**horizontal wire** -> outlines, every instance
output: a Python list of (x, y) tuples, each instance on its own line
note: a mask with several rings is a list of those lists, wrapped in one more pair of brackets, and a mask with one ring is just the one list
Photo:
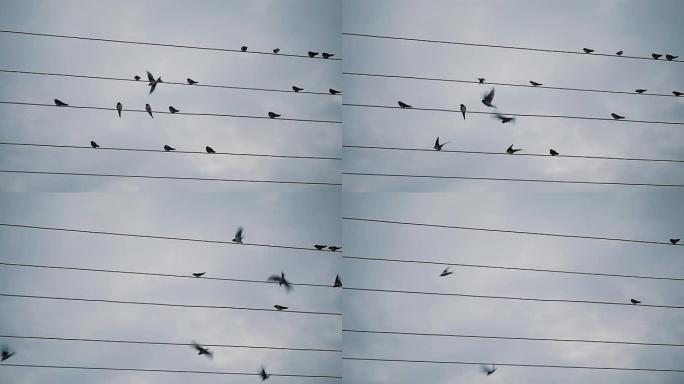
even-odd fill
[[(639, 59), (655, 61), (668, 61), (666, 60), (655, 60), (651, 57), (608, 54), (595, 52), (588, 54), (581, 51), (557, 50), (551, 49), (535, 48), (516, 46), (499, 45), (479, 43), (472, 43), (451, 41), (437, 40), (391, 36), (376, 35), (356, 33), (342, 32), (342, 35), (347, 36), (383, 39), (419, 42), (441, 44), (479, 47), (507, 49), (539, 52), (567, 54), (574, 54), (588, 56), (608, 57), (626, 59)], [(671, 60), (671, 62), (682, 62), (682, 60), (675, 60)]]
[(618, 94), (622, 94), (642, 96), (651, 96), (678, 97), (674, 94), (648, 93), (647, 92), (639, 93), (632, 91), (626, 91), (604, 90), (581, 88), (563, 87), (548, 86), (542, 85), (534, 86), (530, 84), (508, 83), (504, 83), (487, 81), (483, 83), (481, 83), (477, 80), (465, 80), (427, 77), (409, 76), (398, 75), (376, 74), (352, 72), (342, 72), (343, 75), (372, 77), (406, 79), (445, 82), (463, 83), (472, 84), (481, 84), (503, 86), (518, 87), (556, 90), (601, 93)]
[[(381, 150), (404, 151), (435, 152), (468, 154), (487, 155), (496, 155), (511, 156), (504, 152), (479, 151), (465, 150), (452, 150), (444, 149), (437, 151), (432, 148), (400, 147), (372, 146), (356, 145), (342, 145), (342, 148), (369, 149)], [(517, 156), (548, 157), (567, 158), (592, 159), (607, 160), (621, 160), (632, 161), (655, 162), (663, 162), (684, 163), (684, 160), (670, 159), (635, 158), (623, 157), (596, 156), (582, 155), (565, 155), (561, 154), (553, 156), (549, 154), (537, 153), (519, 153), (519, 152), (514, 155)]]
[(46, 171), (11, 170), (10, 170), (0, 170), (0, 173), (31, 174), (46, 175), (80, 176), (103, 177), (133, 178), (146, 179), (184, 180), (193, 181), (206, 181), (229, 182), (256, 183), (292, 184), (307, 185), (341, 186), (341, 183), (323, 182), (288, 181), (280, 180), (262, 180), (240, 179), (214, 178), (187, 177), (175, 176), (138, 175), (116, 174), (90, 173), (68, 172)]
[(250, 243), (244, 242), (239, 244), (231, 241), (202, 239), (182, 237), (165, 236), (116, 232), (99, 231), (80, 229), (57, 227), (52, 227), (29, 225), (10, 223), (0, 223), (0, 226), (6, 227), (55, 231), (87, 234), (91, 234), (126, 237), (181, 241), (240, 246), (248, 246), (286, 249), (319, 252), (325, 252), (334, 253), (340, 251), (320, 250), (313, 248), (272, 244), (254, 243)]
[[(500, 114), (508, 116), (524, 117), (545, 118), (569, 119), (602, 121), (610, 121), (624, 123), (637, 123), (650, 124), (673, 125), (684, 125), (684, 122), (657, 121), (641, 120), (623, 119), (617, 120), (610, 117), (605, 118), (600, 117), (561, 115), (529, 114), (521, 113), (508, 113), (481, 111), (466, 111), (467, 115), (468, 114), (496, 115)], [(435, 108), (422, 108), (418, 107), (404, 108), (397, 106), (378, 105), (366, 104), (342, 103), (343, 106), (370, 108), (397, 109), (404, 109), (418, 111), (443, 112), (454, 113), (462, 113), (460, 110)]]
[(413, 336), (446, 337), (463, 338), (489, 339), (506, 340), (535, 341), (566, 342), (588, 343), (605, 344), (635, 345), (644, 346), (684, 347), (684, 344), (668, 343), (637, 342), (625, 341), (586, 339), (572, 339), (550, 338), (517, 337), (481, 335), (461, 334), (431, 333), (408, 332), (386, 331), (360, 330), (346, 329), (342, 329), (342, 332), (356, 333), (392, 335)]
[[(501, 366), (533, 368), (550, 368), (573, 369), (602, 370), (631, 371), (665, 372), (679, 372), (684, 373), (684, 369), (645, 368), (617, 367), (593, 366), (558, 365), (534, 364), (504, 363), (496, 362), (496, 366)], [(449, 364), (468, 365), (485, 365), (490, 366), (493, 362), (475, 362), (455, 361), (433, 360), (419, 360), (397, 359), (369, 358), (355, 357), (342, 357), (342, 360), (359, 361), (386, 362), (417, 363)]]
[(631, 239), (608, 237), (563, 234), (542, 232), (522, 231), (487, 228), (447, 225), (433, 224), (413, 222), (396, 221), (364, 218), (342, 217), (342, 220), (346, 220), (364, 222), (415, 226), (420, 226), (436, 228), (468, 230), (490, 232), (540, 236), (597, 240), (624, 242), (657, 245), (677, 246), (679, 247), (684, 246), (684, 244), (673, 245), (669, 242), (665, 242), (646, 240)]
[[(91, 370), (120, 371), (142, 372), (149, 373), (177, 373), (198, 374), (221, 375), (234, 375), (259, 376), (259, 373), (239, 372), (211, 371), (183, 370), (159, 369), (130, 368), (108, 367), (76, 366), (52, 365), (22, 364), (4, 363), (1, 366), (18, 367), (43, 368), (60, 369)], [(270, 373), (268, 374), (274, 377), (290, 377), (313, 378), (320, 378), (341, 379), (341, 376), (321, 375), (286, 374), (278, 373)]]
[[(219, 52), (234, 52), (244, 54), (255, 54), (276, 56), (304, 58), (311, 59), (308, 55), (304, 55), (280, 53), (277, 54), (272, 52), (252, 51), (248, 50), (244, 52), (238, 49), (233, 49), (212, 47), (185, 45), (167, 43), (149, 42), (127, 40), (123, 40), (103, 38), (96, 38), (81, 36), (39, 33), (22, 31), (4, 30), (0, 30), (1, 33), (20, 35), (45, 37), (92, 41), (114, 43), (151, 46), (204, 50)], [(332, 61), (338, 61), (342, 59), (338, 58), (330, 58), (326, 59), (317, 56), (312, 59), (318, 59)]]
[(425, 264), (455, 267), (494, 269), (536, 272), (568, 274), (607, 277), (631, 278), (640, 279), (666, 280), (669, 281), (684, 281), (684, 278), (672, 277), (655, 276), (633, 275), (575, 271), (547, 269), (532, 268), (505, 266), (482, 265), (446, 262), (440, 262), (421, 260), (409, 260), (382, 258), (375, 258), (343, 255), (342, 259), (350, 259), (371, 261), (386, 262), (406, 263)]
[(296, 314), (317, 315), (342, 316), (342, 313), (329, 312), (294, 310), (290, 309), (282, 311), (272, 308), (237, 307), (237, 306), (210, 305), (188, 304), (163, 303), (157, 302), (126, 301), (122, 300), (95, 299), (79, 298), (51, 296), (30, 295), (16, 294), (0, 293), (0, 296), (6, 297), (35, 299), (56, 300), (67, 301), (90, 302), (102, 303), (156, 306), (186, 308), (219, 309), (235, 310), (254, 311), (272, 312)]
[[(268, 88), (248, 87), (224, 85), (216, 85), (200, 83), (192, 84), (192, 85), (185, 82), (175, 82), (163, 81), (162, 84), (179, 85), (195, 87), (203, 87), (241, 90), (288, 93), (309, 94), (335, 96), (328, 92), (316, 92), (303, 90), (296, 92), (291, 89), (276, 89)], [(44, 76), (66, 77), (73, 78), (95, 79), (100, 80), (124, 81), (142, 84), (149, 84), (145, 81), (141, 81), (129, 78), (112, 77), (85, 75), (58, 73), (29, 71), (2, 69), (0, 67), (0, 73), (25, 74)], [(339, 96), (343, 93), (340, 92), (337, 96)]]
[[(145, 341), (124, 340), (116, 339), (97, 339), (75, 338), (55, 337), (33, 336), (9, 335), (0, 334), (0, 338), (28, 339), (37, 340), (62, 341), (96, 342), (101, 343), (112, 343), (133, 344), (150, 345), (173, 346), (192, 346), (195, 345), (191, 343), (171, 342)], [(203, 343), (202, 346), (206, 347), (229, 348), (261, 349), (276, 350), (301, 351), (324, 352), (343, 352), (339, 349), (302, 348), (286, 347), (260, 346), (249, 345), (229, 344), (209, 344)]]
[[(129, 151), (140, 152), (152, 152), (190, 154), (215, 155), (247, 156), (256, 157), (286, 158), (291, 159), (304, 159), (327, 160), (342, 160), (338, 157), (306, 156), (285, 155), (267, 154), (246, 153), (226, 152), (214, 152), (209, 154), (205, 151), (190, 151), (176, 150), (168, 151), (161, 149), (124, 148), (122, 147), (111, 147), (101, 146), (96, 149), (99, 150)], [(17, 146), (45, 147), (56, 148), (81, 149), (85, 149), (94, 150), (91, 146), (60, 145), (54, 144), (22, 143), (10, 142), (0, 142), (0, 145)]]
[(481, 180), (488, 181), (528, 182), (529, 183), (548, 183), (571, 184), (607, 185), (620, 186), (636, 186), (659, 187), (684, 187), (684, 184), (668, 184), (648, 183), (626, 182), (612, 182), (592, 181), (570, 180), (533, 179), (511, 178), (482, 177), (466, 176), (453, 176), (431, 175), (399, 174), (371, 173), (353, 172), (342, 172), (341, 175), (360, 176), (389, 177), (418, 178), (439, 179)]
[[(210, 113), (180, 112), (172, 113), (168, 111), (153, 111), (151, 113), (156, 114), (181, 115), (188, 116), (199, 116), (222, 117), (238, 118), (259, 119), (305, 122), (320, 123), (341, 124), (341, 121), (308, 119), (288, 118), (281, 117), (273, 119), (267, 116), (241, 115), (230, 114)], [(0, 104), (12, 105), (45, 107), (62, 108), (85, 109), (91, 110), (114, 111), (118, 110), (115, 108), (104, 107), (82, 106), (71, 105), (63, 106), (58, 106), (54, 104), (7, 101), (0, 101)], [(124, 109), (121, 111), (125, 112), (148, 113), (145, 109)]]

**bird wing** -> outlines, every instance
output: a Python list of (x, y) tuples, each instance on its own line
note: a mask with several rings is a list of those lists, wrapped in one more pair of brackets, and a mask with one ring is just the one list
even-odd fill
[(147, 75), (148, 79), (151, 84), (154, 83), (156, 83), (156, 81), (154, 77), (149, 70), (148, 72), (147, 70)]
[(271, 275), (268, 279), (268, 281), (279, 282), (281, 281), (281, 277), (278, 275)]

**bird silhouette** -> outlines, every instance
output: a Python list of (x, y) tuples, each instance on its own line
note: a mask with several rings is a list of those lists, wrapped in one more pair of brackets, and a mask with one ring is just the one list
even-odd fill
[(313, 246), (315, 247), (314, 248), (318, 250), (322, 250), (327, 247), (325, 246), (327, 245), (323, 245), (317, 244)]
[(213, 358), (213, 354), (209, 349), (208, 347), (204, 347), (199, 344), (195, 342), (192, 343), (192, 344), (194, 348), (198, 351), (198, 355), (204, 355), (209, 358)]
[(292, 86), (292, 89), (294, 92), (298, 92), (303, 90), (304, 89), (296, 86)]
[(553, 149), (550, 149), (549, 152), (551, 156), (558, 156), (559, 154), (558, 152)]
[(240, 50), (243, 52), (246, 52), (248, 48), (247, 46), (241, 46)]
[(520, 148), (516, 149), (513, 148), (513, 144), (507, 148), (506, 153), (512, 155), (521, 150)]
[(92, 148), (99, 148), (99, 145), (94, 141), (90, 141), (90, 144)]
[(235, 243), (242, 244), (243, 239), (246, 237), (245, 234), (244, 228), (240, 226), (236, 231), (236, 232), (233, 239), (231, 240)]
[(650, 55), (654, 58), (652, 59), (658, 60), (661, 56), (662, 58), (662, 54), (653, 53)]
[(188, 84), (191, 85), (197, 84), (198, 82), (190, 78), (188, 78), (186, 79)]
[(583, 51), (588, 54), (591, 53), (595, 52), (594, 51), (594, 49), (584, 48), (583, 47)]
[(491, 367), (486, 365), (482, 365), (481, 368), (484, 373), (488, 376), (492, 375), (497, 369), (494, 363), (493, 365), (492, 363)]
[(273, 48), (273, 53), (276, 54), (277, 54), (281, 51), (280, 50), (279, 48), (275, 48), (274, 50)]
[(339, 275), (336, 275), (336, 276), (333, 287), (342, 287), (342, 283), (340, 278)]
[(647, 91), (646, 89), (636, 89), (635, 92), (639, 94), (641, 94)]
[(55, 105), (61, 107), (70, 105), (58, 99), (54, 99), (54, 101)]
[(330, 87), (329, 92), (331, 95), (335, 95), (340, 93), (341, 92), (336, 90), (331, 88)]
[(174, 151), (176, 149), (168, 145), (164, 145), (163, 149), (168, 152), (170, 151)]
[(206, 146), (205, 149), (207, 153), (211, 154), (216, 153), (214, 149), (212, 147), (208, 146)]
[(118, 115), (121, 119), (121, 114), (123, 106), (121, 102), (117, 102), (116, 107), (118, 114)]
[(464, 121), (466, 117), (466, 106), (464, 104), (460, 104), (460, 110), (462, 114)]
[(197, 278), (202, 277), (204, 275), (205, 275), (206, 272), (202, 272), (198, 273), (192, 273), (193, 276)]
[(502, 122), (500, 123), (507, 123), (515, 120), (515, 117), (510, 117), (502, 115), (497, 113), (495, 116), (497, 118)]
[(264, 367), (262, 366), (260, 371), (259, 374), (260, 377), (262, 381), (263, 381), (267, 380), (270, 376), (270, 374), (267, 374), (267, 373)]
[(533, 81), (529, 81), (529, 82), (531, 85), (537, 87), (535, 86), (540, 86), (544, 84)]
[(673, 245), (675, 245), (681, 240), (678, 238), (676, 239), (670, 239), (670, 243)]
[(282, 116), (279, 114), (277, 114), (273, 112), (268, 112), (268, 117), (272, 119)]
[(667, 61), (671, 61), (678, 58), (679, 57), (674, 55), (668, 54), (665, 55)]
[(322, 54), (321, 54), (324, 59), (327, 59), (333, 56), (334, 56), (334, 54), (326, 53), (327, 52), (322, 52)]
[(134, 80), (138, 81), (142, 78), (140, 76), (136, 75), (134, 76)]
[(495, 93), (495, 89), (493, 87), (484, 97), (482, 100), (482, 103), (487, 106), (490, 107), (494, 107), (496, 106), (492, 104)]
[(152, 118), (153, 118), (152, 109), (150, 105), (151, 104), (146, 104), (145, 107), (145, 109), (150, 116)]
[(284, 272), (280, 272), (282, 273), (279, 275), (271, 275), (268, 279), (268, 281), (277, 282), (279, 286), (284, 286), (287, 292), (288, 291), (292, 290), (292, 287), (290, 283), (286, 280)]
[(682, 95), (682, 92), (676, 91), (671, 92), (674, 93), (672, 94), (678, 97)]
[(308, 56), (311, 58), (313, 58), (318, 55), (318, 52), (310, 51), (308, 51)]
[(162, 82), (162, 81), (161, 77), (159, 77), (155, 80), (154, 76), (150, 73), (152, 72), (147, 71), (148, 82), (148, 86), (150, 86), (149, 94), (153, 93), (156, 88), (157, 84)]
[(615, 113), (611, 113), (612, 118), (616, 120), (624, 119), (626, 117), (617, 114)]
[(438, 151), (441, 151), (444, 145), (445, 145), (449, 142), (445, 142), (441, 144), (440, 145), (439, 138), (440, 137), (437, 137), (433, 148)]
[(398, 103), (399, 107), (403, 109), (408, 108), (412, 108), (412, 106), (401, 101), (398, 101)]
[(640, 304), (641, 302), (641, 301), (631, 298), (630, 301), (632, 304), (637, 305), (635, 304)]
[(329, 250), (334, 252), (341, 249), (343, 247), (335, 246), (328, 246), (328, 248)]
[(289, 308), (286, 306), (284, 306), (276, 304), (275, 306), (274, 304), (274, 308), (278, 311), (281, 311)]
[(478, 78), (478, 80), (479, 84), (483, 84), (485, 82), (485, 78)]
[(616, 51), (616, 55), (621, 56), (623, 53), (623, 51), (621, 50), (617, 52)]
[(440, 273), (440, 277), (444, 277), (449, 275), (453, 273), (453, 272), (449, 270), (449, 267), (447, 267)]
[(178, 112), (180, 111), (172, 106), (169, 106), (169, 112), (173, 114), (177, 113)]
[(0, 356), (0, 361), (4, 361), (8, 359), (14, 355), (16, 353), (15, 352), (10, 351), (9, 347), (3, 344), (1, 348), (2, 348)]

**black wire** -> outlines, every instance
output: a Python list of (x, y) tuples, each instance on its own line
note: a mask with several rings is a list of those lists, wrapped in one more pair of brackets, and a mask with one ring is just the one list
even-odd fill
[(130, 301), (118, 300), (96, 299), (77, 298), (49, 296), (30, 295), (14, 294), (0, 293), (0, 296), (18, 298), (40, 299), (69, 301), (90, 302), (137, 305), (158, 306), (171, 307), (192, 308), (215, 309), (241, 310), (250, 311), (256, 311), (273, 312), (297, 314), (318, 315), (343, 316), (341, 313), (297, 310), (289, 310), (280, 311), (274, 308), (263, 308), (243, 307), (216, 305), (179, 304), (169, 303), (150, 302)]
[(646, 346), (684, 347), (684, 344), (668, 343), (636, 342), (605, 340), (579, 339), (544, 338), (522, 337), (497, 336), (481, 335), (452, 334), (438, 333), (401, 332), (391, 331), (356, 330), (349, 329), (342, 329), (342, 332), (357, 333), (391, 335), (414, 336), (445, 337), (464, 338), (486, 339), (509, 340), (532, 341), (569, 342), (587, 343), (608, 344), (633, 345)]
[[(316, 92), (303, 90), (295, 93), (292, 89), (277, 89), (265, 88), (249, 87), (222, 85), (216, 85), (200, 83), (192, 84), (192, 85), (185, 82), (175, 82), (163, 81), (163, 84), (191, 86), (194, 87), (203, 87), (242, 90), (259, 91), (288, 93), (309, 94), (336, 96), (341, 96), (342, 93), (333, 95), (329, 92)], [(50, 76), (76, 78), (107, 80), (132, 82), (142, 84), (149, 84), (145, 81), (140, 81), (128, 78), (82, 75), (58, 73), (28, 71), (16, 70), (0, 69), (0, 72), (18, 74), (27, 74), (45, 76)]]
[[(530, 364), (506, 363), (495, 362), (496, 366), (522, 367), (531, 368), (556, 368), (577, 369), (600, 370), (634, 371), (663, 372), (684, 372), (684, 370), (680, 369), (643, 368), (614, 367), (594, 366), (582, 366), (560, 365)], [(342, 360), (361, 361), (388, 362), (415, 363), (451, 364), (468, 365), (484, 365), (491, 366), (493, 362), (475, 362), (453, 361), (427, 360), (390, 359), (351, 357), (342, 357)]]
[[(382, 150), (408, 151), (431, 152), (459, 153), (464, 154), (493, 155), (499, 155), (510, 156), (505, 152), (478, 151), (464, 150), (450, 150), (444, 149), (437, 151), (433, 149), (421, 148), (394, 147), (378, 146), (350, 145), (342, 145), (342, 148), (371, 149)], [(670, 159), (633, 158), (621, 157), (598, 156), (576, 155), (564, 155), (560, 154), (555, 156), (550, 156), (549, 154), (535, 153), (518, 153), (514, 156), (552, 157), (565, 158), (596, 159), (605, 160), (620, 160), (633, 161), (656, 162), (663, 162), (684, 163), (684, 160)]]
[[(166, 151), (162, 149), (149, 149), (133, 148), (111, 147), (99, 146), (97, 150), (133, 151), (136, 152), (153, 152), (191, 154), (216, 155), (248, 156), (257, 157), (285, 158), (292, 159), (305, 159), (328, 160), (341, 160), (341, 158), (333, 157), (311, 156), (280, 155), (270, 154), (241, 153), (229, 152), (216, 152), (209, 154), (205, 151), (186, 151), (180, 150)], [(93, 150), (92, 146), (82, 146), (66, 145), (48, 144), (26, 143), (4, 142), (0, 142), (0, 145), (17, 146), (47, 147), (56, 148), (83, 149), (88, 149)]]
[[(123, 371), (165, 373), (179, 373), (200, 374), (223, 375), (236, 375), (259, 376), (259, 373), (237, 372), (211, 371), (180, 370), (160, 369), (127, 368), (109, 367), (74, 366), (50, 365), (22, 364), (4, 363), (1, 366), (20, 367), (42, 368), (63, 369), (97, 370), (118, 371)], [(341, 376), (321, 375), (286, 374), (276, 373), (268, 373), (272, 376), (277, 377), (291, 377), (314, 378), (320, 378), (341, 379)]]
[[(395, 40), (409, 41), (442, 44), (468, 46), (494, 48), (508, 49), (530, 51), (551, 53), (574, 54), (588, 56), (610, 57), (614, 58), (631, 59), (639, 59), (655, 61), (668, 61), (666, 60), (656, 60), (651, 57), (620, 55), (600, 53), (593, 52), (595, 53), (588, 54), (581, 51), (556, 50), (550, 49), (534, 48), (515, 46), (496, 45), (492, 44), (457, 42), (453, 41), (435, 40), (389, 36), (342, 32), (342, 35), (348, 36)], [(676, 59), (671, 62), (682, 62), (682, 60), (676, 60)]]
[(503, 83), (486, 81), (485, 84), (475, 80), (465, 80), (425, 77), (411, 76), (395, 75), (377, 74), (350, 72), (342, 72), (343, 75), (389, 78), (420, 80), (444, 82), (449, 82), (475, 84), (480, 84), (517, 87), (533, 88), (557, 90), (587, 92), (618, 94), (624, 94), (642, 96), (654, 96), (677, 97), (673, 94), (647, 93), (645, 92), (640, 94), (633, 91), (624, 91), (602, 90), (582, 88), (560, 87), (546, 86), (542, 85), (536, 86), (529, 84)]
[[(261, 119), (305, 122), (320, 123), (341, 124), (342, 121), (305, 119), (287, 118), (280, 117), (278, 118), (272, 119), (267, 116), (239, 115), (231, 114), (209, 113), (204, 113), (182, 112), (172, 113), (168, 111), (151, 111), (155, 114), (183, 115), (188, 116), (200, 116), (223, 117), (238, 118)], [(87, 109), (93, 110), (114, 111), (118, 110), (115, 108), (67, 105), (68, 106), (58, 106), (54, 104), (36, 103), (5, 101), (0, 101), (0, 104), (47, 107), (62, 108)], [(147, 110), (137, 109), (123, 109), (122, 112), (128, 112), (147, 113)]]
[[(103, 42), (140, 45), (190, 49), (216, 51), (217, 52), (234, 52), (244, 54), (256, 54), (276, 56), (295, 57), (310, 59), (309, 55), (304, 55), (280, 53), (276, 54), (272, 52), (252, 51), (247, 51), (243, 52), (238, 49), (234, 49), (210, 47), (183, 45), (166, 43), (148, 42), (99, 38), (95, 38), (80, 36), (68, 35), (50, 34), (9, 30), (0, 30), (0, 33), (4, 33), (31, 36), (48, 37), (81, 40)], [(313, 57), (317, 59), (335, 61), (342, 60), (339, 58), (333, 58), (325, 59), (322, 57)]]
[(436, 228), (469, 230), (490, 232), (505, 233), (528, 235), (568, 238), (598, 240), (613, 241), (635, 243), (659, 245), (678, 246), (684, 246), (684, 244), (673, 245), (668, 242), (664, 242), (645, 240), (630, 239), (607, 237), (562, 234), (526, 231), (508, 230), (487, 228), (459, 226), (434, 224), (411, 222), (396, 221), (364, 218), (342, 217), (343, 220), (357, 221), (375, 223), (394, 224), (401, 225), (420, 226)]
[(63, 172), (47, 171), (8, 170), (0, 170), (0, 172), (5, 173), (30, 174), (49, 175), (83, 176), (104, 177), (134, 178), (147, 179), (185, 180), (198, 181), (210, 181), (231, 182), (254, 183), (294, 184), (303, 185), (314, 185), (337, 186), (341, 186), (341, 183), (321, 182), (288, 181), (272, 180), (229, 179), (221, 178), (207, 178), (191, 177), (169, 176), (141, 175), (110, 174), (94, 173)]
[(645, 183), (617, 182), (582, 181), (578, 180), (560, 180), (538, 179), (505, 178), (485, 177), (459, 176), (422, 175), (402, 174), (367, 173), (357, 172), (342, 172), (341, 175), (360, 176), (391, 177), (418, 178), (443, 179), (478, 180), (495, 181), (527, 182), (534, 183), (549, 183), (572, 184), (610, 185), (621, 186), (637, 186), (660, 187), (684, 187), (684, 184), (667, 184)]
[(615, 274), (591, 272), (586, 272), (562, 270), (543, 269), (518, 267), (485, 265), (430, 261), (422, 260), (407, 260), (383, 258), (376, 258), (352, 256), (343, 255), (342, 259), (351, 259), (372, 261), (406, 263), (425, 264), (446, 266), (455, 267), (478, 268), (493, 269), (510, 270), (536, 272), (556, 273), (582, 275), (608, 277), (633, 278), (640, 279), (666, 280), (669, 281), (684, 281), (684, 278), (635, 275)]
[[(173, 346), (192, 346), (192, 343), (168, 342), (144, 341), (123, 340), (115, 339), (97, 339), (75, 338), (54, 337), (32, 336), (8, 335), (0, 335), (0, 338), (29, 339), (38, 340), (63, 341), (95, 342), (104, 343), (112, 343), (135, 344), (150, 345)], [(342, 350), (336, 349), (305, 348), (283, 347), (263, 346), (228, 344), (204, 344), (203, 342), (202, 346), (207, 347), (230, 348), (260, 349), (277, 350), (300, 351), (327, 352), (342, 352)]]
[[(611, 117), (609, 118), (582, 116), (558, 115), (528, 114), (518, 113), (508, 113), (480, 111), (468, 111), (467, 114), (472, 114), (495, 115), (501, 114), (509, 116), (524, 117), (550, 118), (569, 119), (604, 121), (609, 121), (626, 123), (660, 124), (665, 125), (684, 125), (684, 122), (652, 121), (624, 119), (616, 120)], [(407, 108), (402, 108), (398, 106), (377, 105), (365, 104), (342, 103), (343, 106), (373, 108), (396, 109), (405, 109), (419, 111), (444, 112), (453, 113), (461, 113), (460, 110), (434, 108), (421, 108), (417, 107)]]
[(320, 252), (337, 252), (339, 251), (319, 250), (312, 248), (271, 244), (247, 243), (238, 244), (231, 241), (202, 239), (179, 237), (137, 234), (129, 233), (100, 231), (77, 229), (55, 227), (51, 227), (28, 225), (8, 223), (0, 223), (0, 226), (17, 228), (32, 229), (46, 230), (79, 233), (129, 237), (165, 240), (186, 241), (192, 242), (218, 244), (228, 245), (261, 247), (285, 249)]

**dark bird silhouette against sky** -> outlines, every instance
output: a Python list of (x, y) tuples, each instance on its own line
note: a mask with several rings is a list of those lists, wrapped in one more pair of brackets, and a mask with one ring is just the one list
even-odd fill
[(492, 104), (494, 97), (495, 93), (495, 89), (493, 87), (484, 97), (482, 100), (482, 103), (488, 107), (494, 107), (496, 106)]
[(661, 56), (662, 58), (662, 54), (652, 53), (652, 55), (650, 55), (654, 58), (652, 59), (658, 60)]
[(682, 92), (676, 91), (671, 92), (674, 93), (672, 94), (678, 97), (682, 95)]
[(2, 347), (0, 361), (5, 361), (11, 357), (16, 353), (12, 351), (11, 351), (8, 346), (3, 344)]
[(464, 121), (466, 117), (466, 106), (464, 104), (460, 104), (460, 110), (462, 114)]
[(154, 76), (150, 73), (152, 72), (147, 71), (148, 82), (148, 86), (150, 86), (149, 94), (153, 93), (159, 83), (163, 82), (162, 81), (161, 77), (159, 77), (155, 80)]
[(197, 278), (202, 277), (204, 275), (205, 275), (206, 272), (201, 272), (197, 273), (192, 273), (193, 276)]
[(484, 84), (485, 80), (485, 78), (478, 78), (479, 85), (480, 84)]
[(667, 61), (671, 61), (678, 58), (679, 57), (674, 55), (668, 54), (665, 55)]
[(519, 151), (523, 150), (519, 148), (518, 149), (514, 149), (513, 146), (513, 144), (512, 144), (507, 148), (506, 153), (512, 155)]
[(323, 245), (318, 244), (314, 245), (314, 248), (318, 250), (322, 250), (326, 248), (327, 245)]
[(535, 86), (540, 86), (544, 84), (533, 81), (529, 81), (529, 82), (531, 85), (537, 87)]
[(268, 281), (277, 282), (279, 286), (284, 286), (287, 292), (288, 291), (292, 290), (292, 287), (285, 277), (284, 271), (283, 273), (282, 271), (280, 275), (271, 275), (268, 279)]
[(317, 52), (312, 51), (308, 51), (308, 56), (312, 58), (316, 57), (319, 53)]
[(324, 52), (321, 54), (324, 59), (327, 59), (334, 56), (334, 54)]
[(672, 238), (674, 239), (670, 239), (670, 243), (673, 245), (675, 245), (681, 240), (678, 238), (676, 239)]
[(449, 142), (445, 142), (440, 144), (439, 139), (439, 137), (438, 136), (433, 147), (435, 150), (439, 151), (443, 150), (441, 149)]
[(90, 144), (92, 148), (99, 148), (99, 145), (94, 141), (90, 141)]
[(399, 107), (403, 109), (408, 108), (412, 108), (412, 106), (401, 101), (398, 101), (398, 103)]
[(240, 50), (243, 52), (246, 52), (248, 48), (247, 46), (241, 46)]
[(208, 146), (206, 146), (205, 149), (206, 152), (210, 154), (212, 154), (216, 153), (214, 149), (212, 147)]
[(179, 112), (179, 110), (172, 106), (169, 106), (169, 112), (173, 114)]
[(329, 250), (334, 252), (339, 250), (343, 247), (335, 246), (328, 246), (328, 248)]
[(552, 149), (550, 149), (549, 152), (551, 156), (558, 156), (559, 154), (556, 150)]
[(198, 351), (198, 355), (204, 355), (209, 358), (213, 358), (213, 354), (210, 350), (209, 352), (209, 348), (201, 346), (201, 345), (195, 342), (192, 343), (193, 347)]
[(261, 369), (259, 373), (259, 375), (262, 381), (263, 381), (267, 380), (270, 376), (270, 374), (267, 374), (267, 373), (264, 367), (261, 367)]
[(619, 51), (618, 52), (617, 50), (616, 55), (620, 56), (624, 53), (623, 52), (622, 50)]
[(497, 369), (494, 363), (490, 366), (484, 365), (481, 366), (482, 371), (488, 376), (492, 375)]
[(273, 48), (273, 53), (276, 54), (277, 54), (281, 51), (280, 50), (279, 48), (275, 48), (274, 50)]
[(232, 241), (239, 244), (242, 244), (245, 234), (243, 227), (240, 226), (236, 231), (236, 232)]
[(333, 287), (342, 287), (342, 283), (340, 278), (339, 275), (336, 275), (336, 276)]
[(331, 88), (330, 87), (329, 92), (331, 95), (335, 95), (340, 93), (341, 92), (336, 90)]
[(116, 107), (118, 114), (118, 115), (121, 119), (121, 114), (123, 106), (121, 102), (117, 102)]
[(641, 94), (647, 91), (646, 89), (636, 89), (635, 92), (639, 94)]
[(616, 120), (624, 119), (626, 117), (617, 114), (615, 113), (611, 113), (612, 118)]
[(594, 49), (584, 48), (583, 49), (584, 52), (590, 54), (588, 53), (593, 53), (594, 51)]
[(281, 116), (282, 115), (272, 112), (268, 112), (268, 117), (272, 119), (274, 119)]
[(275, 306), (274, 304), (274, 308), (279, 311), (285, 310), (289, 308), (286, 306), (284, 306), (276, 304)]
[(146, 104), (145, 107), (145, 109), (150, 116), (152, 118), (153, 118), (152, 109), (150, 105), (151, 104)]
[(292, 86), (292, 89), (294, 92), (298, 92), (303, 90), (304, 89), (296, 86)]
[(449, 267), (447, 267), (440, 273), (440, 277), (444, 277), (449, 275), (453, 273), (453, 272), (449, 270)]
[(515, 120), (515, 117), (509, 117), (501, 114), (497, 114), (494, 116), (502, 122), (500, 123), (506, 123), (511, 122)]
[(635, 304), (640, 304), (641, 302), (641, 301), (631, 298), (630, 301), (631, 303), (637, 305)]
[(134, 76), (134, 80), (138, 81), (142, 78), (140, 76), (136, 75)]
[(58, 99), (54, 99), (55, 106), (56, 105), (61, 107), (64, 106), (68, 106), (68, 104)]
[(175, 148), (168, 145), (164, 145), (164, 147), (163, 147), (165, 151), (169, 152), (170, 151), (174, 151), (175, 149)]
[(198, 82), (190, 78), (188, 78), (186, 79), (188, 84), (191, 85), (197, 84)]

